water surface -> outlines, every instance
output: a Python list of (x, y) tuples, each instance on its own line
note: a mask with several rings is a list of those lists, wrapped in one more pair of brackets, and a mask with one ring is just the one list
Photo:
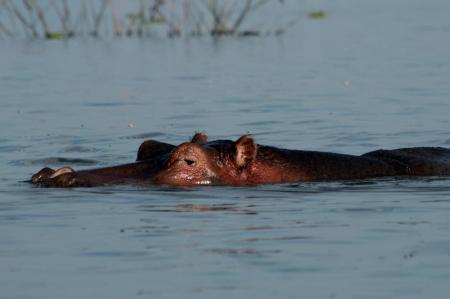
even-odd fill
[(427, 179), (293, 184), (248, 188), (226, 187), (205, 187), (181, 189), (155, 187), (139, 188), (125, 186), (84, 189), (41, 189), (22, 182), (42, 167), (70, 165), (77, 169), (106, 166), (134, 160), (139, 144), (148, 138), (177, 143), (185, 141), (196, 131), (204, 130), (213, 138), (235, 138), (251, 132), (259, 143), (289, 148), (310, 149), (359, 154), (375, 149), (411, 146), (450, 146), (450, 38), (449, 3), (443, 1), (349, 1), (331, 2), (304, 1), (305, 10), (322, 8), (330, 13), (325, 20), (304, 20), (282, 37), (207, 39), (143, 39), (44, 41), (0, 40), (0, 164), (0, 298), (132, 298), (136, 297), (171, 298), (448, 298), (450, 276), (450, 180), (438, 178)]

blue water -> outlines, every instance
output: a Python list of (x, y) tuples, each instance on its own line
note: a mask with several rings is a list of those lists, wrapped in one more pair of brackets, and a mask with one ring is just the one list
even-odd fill
[(78, 170), (134, 161), (139, 144), (149, 138), (177, 144), (186, 140), (197, 131), (206, 131), (211, 139), (236, 137), (251, 132), (260, 144), (358, 154), (380, 148), (415, 146), (450, 146), (450, 25), (448, 1), (346, 1), (303, 1), (305, 11), (320, 8), (330, 13), (324, 20), (303, 19), (284, 36), (248, 38), (134, 39), (76, 39), (65, 41), (0, 40), (0, 264), (0, 298), (426, 298), (447, 298), (450, 291), (450, 179), (374, 180), (351, 183), (312, 183), (251, 187), (205, 187), (181, 189), (155, 187), (139, 188), (126, 186), (83, 189), (42, 189), (22, 182), (44, 166), (56, 167), (69, 165)]

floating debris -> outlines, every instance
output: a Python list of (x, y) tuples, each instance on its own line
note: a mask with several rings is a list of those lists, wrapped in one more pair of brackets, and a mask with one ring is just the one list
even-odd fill
[(66, 37), (64, 33), (58, 32), (50, 32), (46, 33), (46, 38), (49, 39), (64, 39)]
[(308, 18), (313, 19), (322, 19), (326, 17), (327, 17), (327, 13), (325, 11), (321, 10), (315, 10), (317, 11), (312, 11), (307, 14)]

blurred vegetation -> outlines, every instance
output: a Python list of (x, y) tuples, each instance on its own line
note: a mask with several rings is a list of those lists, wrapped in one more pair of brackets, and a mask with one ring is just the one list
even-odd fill
[[(145, 36), (166, 35), (170, 37), (183, 36), (226, 35), (251, 36), (265, 34), (281, 34), (298, 22), (301, 14), (294, 12), (284, 3), (289, 0), (80, 0), (76, 1), (62, 0), (0, 0), (0, 37), (24, 35), (33, 38), (59, 39), (80, 36), (139, 36)], [(271, 24), (270, 19), (278, 10), (281, 14)], [(320, 18), (319, 12), (313, 12), (308, 17)]]

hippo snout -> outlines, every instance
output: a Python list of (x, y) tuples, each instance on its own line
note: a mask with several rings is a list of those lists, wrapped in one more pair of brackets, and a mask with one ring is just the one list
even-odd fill
[(31, 181), (34, 184), (38, 184), (50, 178), (55, 172), (56, 171), (48, 167), (45, 167), (38, 172), (32, 176)]

